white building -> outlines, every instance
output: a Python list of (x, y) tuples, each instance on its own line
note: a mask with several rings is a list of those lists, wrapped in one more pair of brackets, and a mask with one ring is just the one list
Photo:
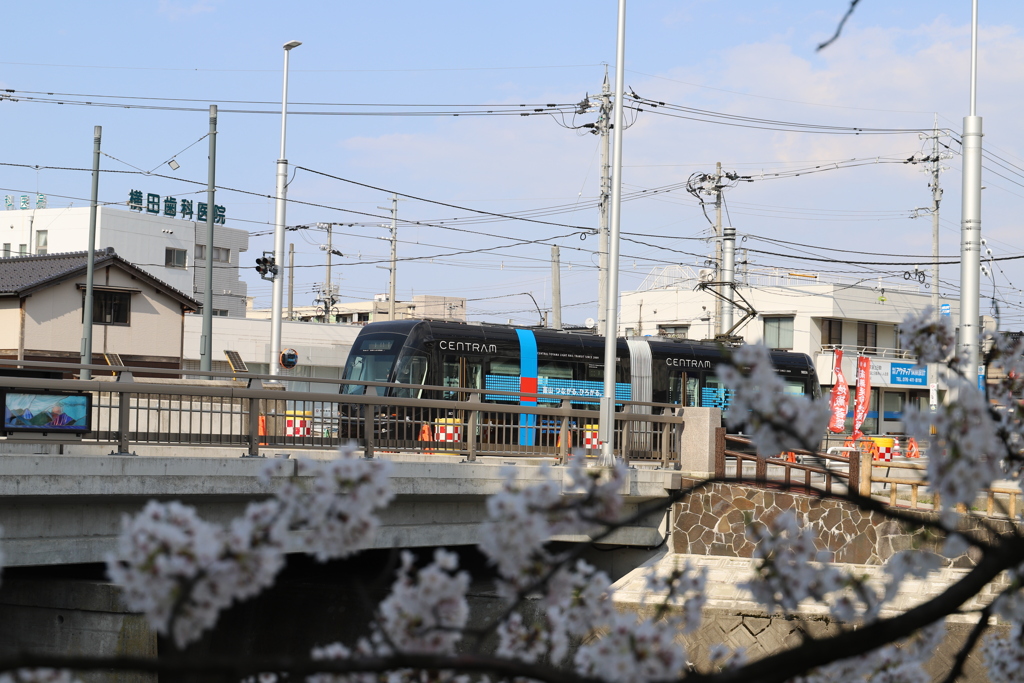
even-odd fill
[[(306, 322), (282, 321), (282, 345), (296, 350), (299, 360), (295, 368), (279, 368), (279, 374), (287, 380), (289, 391), (337, 391), (337, 384), (316, 383), (317, 379), (340, 379), (352, 344), (362, 327), (344, 324), (328, 325)], [(212, 371), (232, 372), (224, 351), (237, 351), (250, 372), (256, 374), (270, 374), (270, 363), (277, 363), (277, 357), (271, 357), (269, 319), (216, 318), (213, 322)], [(185, 316), (183, 344), (183, 369), (197, 371), (200, 367), (200, 341), (202, 320), (200, 316)]]
[[(834, 349), (844, 350), (842, 368), (847, 383), (852, 386), (856, 378), (856, 359), (860, 354), (871, 358), (872, 401), (865, 433), (902, 432), (901, 414), (908, 403), (924, 407), (942, 399), (945, 387), (935, 368), (913, 370), (916, 360), (899, 346), (898, 326), (909, 313), (919, 313), (931, 305), (931, 293), (915, 282), (875, 280), (824, 281), (818, 274), (777, 271), (747, 274), (745, 282), (737, 285), (736, 303), (746, 300), (757, 314), (734, 332), (746, 342), (763, 342), (770, 347), (806, 353), (814, 360), (819, 379), (826, 392), (834, 384)], [(698, 289), (701, 273), (685, 267), (668, 268), (649, 277), (639, 290), (622, 294), (619, 333), (628, 336), (657, 335), (701, 340), (714, 338), (718, 328), (716, 297), (710, 292)], [(959, 320), (959, 300), (942, 297), (939, 309), (957, 324)], [(733, 321), (739, 321), (745, 313), (737, 306)]]
[[(120, 257), (200, 301), (204, 299), (206, 223), (140, 211), (131, 211), (102, 206), (97, 208), (96, 250), (112, 246)], [(90, 206), (65, 208), (10, 210), (0, 213), (0, 256), (39, 255), (87, 250)], [(239, 256), (248, 249), (248, 231), (215, 224), (213, 296), (214, 314), (224, 316), (244, 317), (247, 286), (239, 277)]]
[[(432, 319), (466, 321), (466, 298), (430, 295), (415, 295), (411, 301), (395, 301), (396, 319)], [(325, 322), (364, 324), (389, 319), (389, 306), (386, 294), (376, 295), (373, 301), (351, 302), (337, 302), (332, 308), (331, 317)], [(294, 306), (292, 312), (294, 319), (304, 321), (317, 321), (324, 322), (324, 311), (322, 307), (312, 306)], [(257, 319), (270, 319), (271, 309), (252, 309), (250, 298), (247, 317)], [(288, 311), (286, 306), (283, 310), (283, 315), (287, 317)]]

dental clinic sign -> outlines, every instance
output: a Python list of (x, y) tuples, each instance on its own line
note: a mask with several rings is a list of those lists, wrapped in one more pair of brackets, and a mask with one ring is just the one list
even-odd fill
[[(127, 204), (130, 210), (169, 217), (174, 217), (178, 216), (183, 219), (199, 222), (207, 222), (208, 203), (202, 202), (195, 202), (195, 207), (191, 199), (178, 199), (174, 197), (166, 196), (162, 198), (156, 194), (148, 193), (144, 195), (142, 191), (130, 190)], [(225, 224), (226, 210), (224, 206), (214, 205), (214, 224)]]
[(927, 377), (927, 368), (911, 364), (895, 363), (891, 363), (889, 369), (889, 382), (891, 385), (908, 386), (917, 386), (924, 387), (928, 386)]

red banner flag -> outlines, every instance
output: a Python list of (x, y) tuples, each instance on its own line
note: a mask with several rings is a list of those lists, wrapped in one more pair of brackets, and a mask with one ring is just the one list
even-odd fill
[(871, 358), (866, 356), (858, 356), (854, 409), (853, 438), (859, 438), (863, 436), (860, 429), (868, 413), (870, 401), (870, 378)]
[(829, 430), (835, 433), (842, 433), (845, 428), (845, 420), (847, 415), (849, 402), (849, 389), (842, 370), (842, 359), (843, 353), (841, 349), (834, 349), (834, 367), (835, 379), (831, 393), (830, 402), (831, 418), (829, 424)]

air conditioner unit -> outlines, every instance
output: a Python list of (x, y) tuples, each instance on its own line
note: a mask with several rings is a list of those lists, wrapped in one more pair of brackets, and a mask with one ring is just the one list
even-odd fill
[(698, 280), (705, 282), (709, 282), (713, 281), (714, 277), (714, 270), (705, 268), (706, 269), (700, 269), (698, 275)]

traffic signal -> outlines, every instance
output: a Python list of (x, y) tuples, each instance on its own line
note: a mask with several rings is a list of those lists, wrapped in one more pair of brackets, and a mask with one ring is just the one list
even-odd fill
[(256, 264), (255, 268), (260, 275), (262, 279), (268, 279), (273, 280), (279, 271), (272, 252), (264, 252), (262, 257), (256, 259)]

